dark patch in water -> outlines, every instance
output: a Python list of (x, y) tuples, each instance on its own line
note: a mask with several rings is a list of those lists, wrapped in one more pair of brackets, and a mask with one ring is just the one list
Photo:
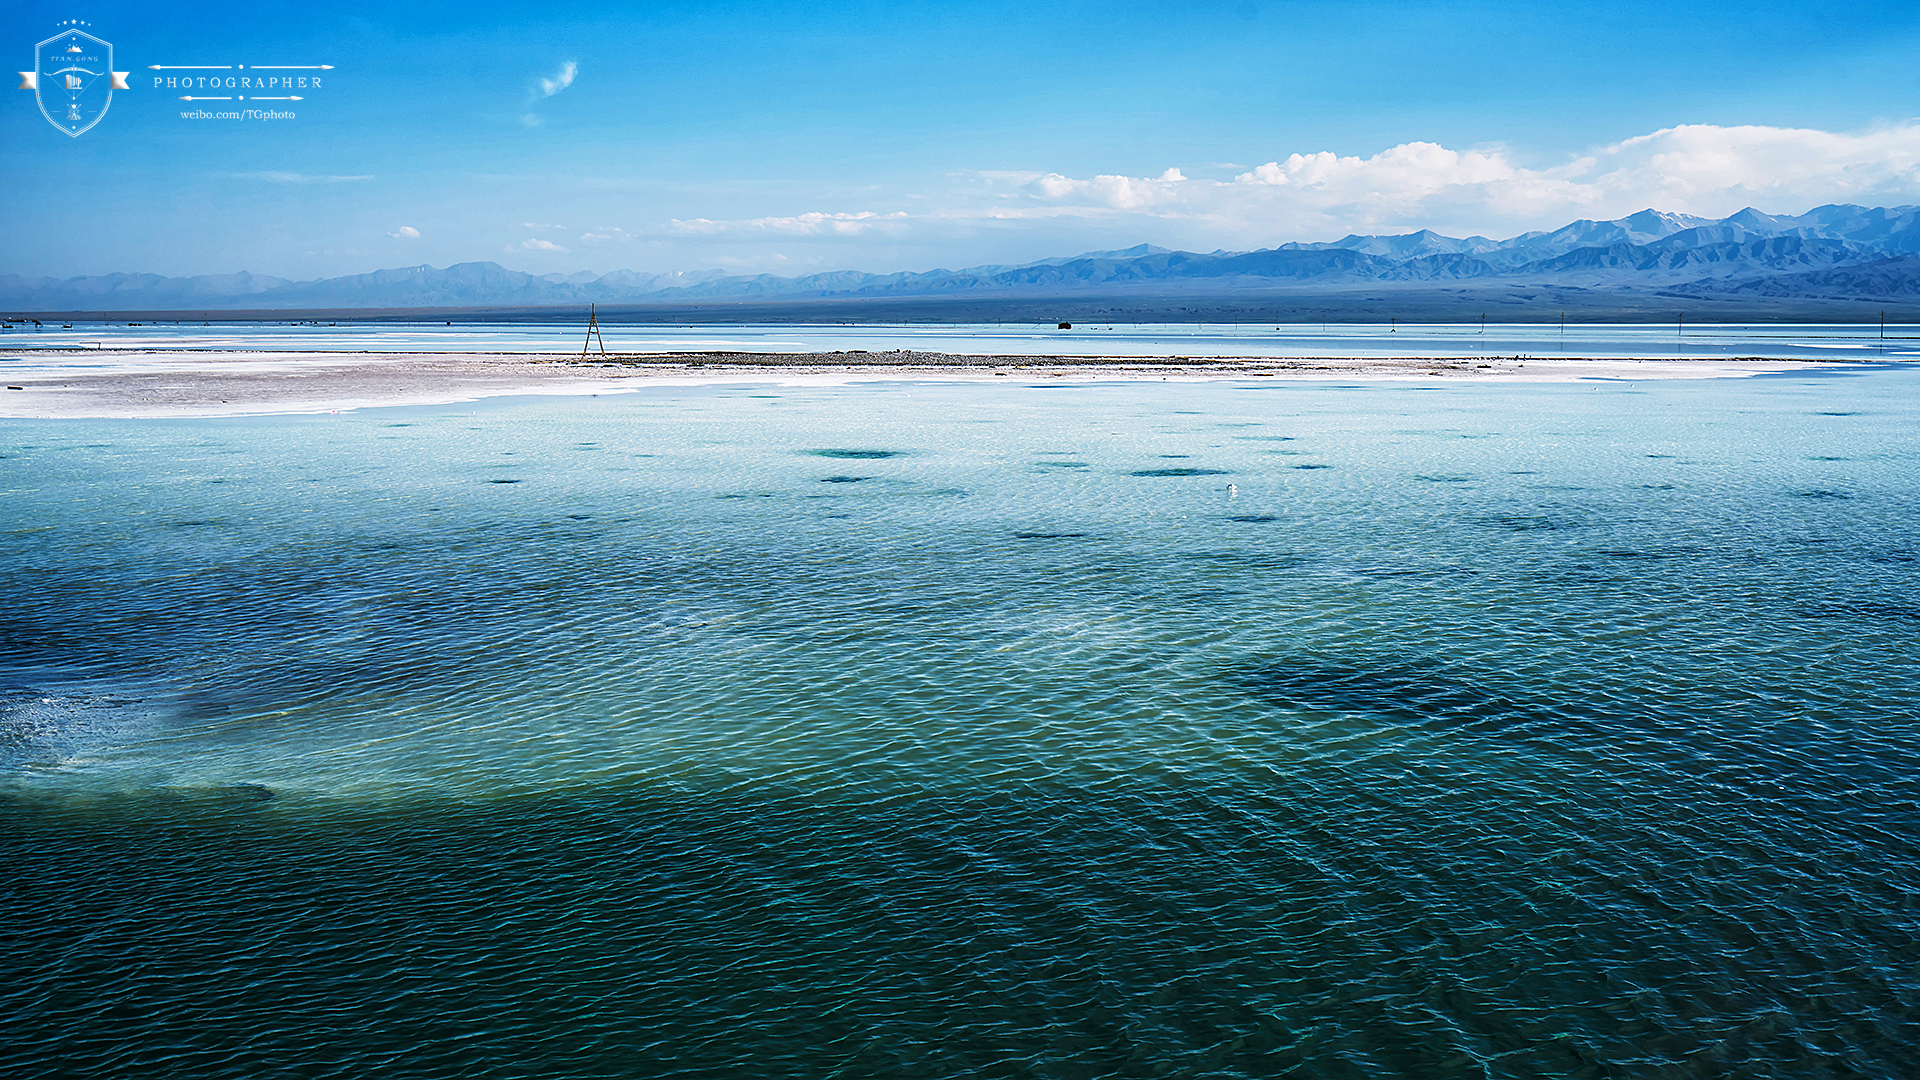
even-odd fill
[(1033, 463), (1038, 467), (1079, 468), (1084, 468), (1089, 467), (1088, 463), (1073, 461), (1047, 461)]
[(1458, 475), (1428, 474), (1416, 474), (1411, 478), (1417, 481), (1433, 483), (1467, 483), (1476, 481), (1477, 477)]
[(504, 478), (502, 479), (492, 479), (484, 482), (494, 484), (516, 484), (522, 481), (516, 479)]
[(1268, 523), (1280, 520), (1277, 516), (1256, 514), (1238, 515), (1229, 516), (1226, 520), (1243, 523)]
[(1191, 457), (1193, 455), (1185, 454), (1162, 454), (1157, 456), (1163, 459), (1186, 459)]
[(1829, 604), (1808, 609), (1808, 614), (1813, 617), (1840, 618), (1887, 619), (1920, 622), (1920, 607), (1875, 601), (1859, 601)]
[(1847, 411), (1820, 411), (1813, 415), (1834, 416), (1850, 416), (1859, 415), (1858, 413)]
[(1266, 660), (1227, 671), (1226, 679), (1261, 700), (1287, 708), (1323, 712), (1363, 713), (1403, 722), (1444, 722), (1499, 730), (1551, 717), (1552, 706), (1520, 697), (1472, 674), (1457, 672), (1437, 661), (1390, 662), (1372, 665), (1311, 655)]
[(805, 452), (815, 456), (840, 459), (884, 459), (902, 455), (904, 451), (865, 449), (817, 449)]
[(1850, 459), (1838, 456), (1818, 455), (1811, 455), (1807, 460), (1826, 461), (1845, 461)]
[(1500, 515), (1474, 518), (1471, 523), (1479, 526), (1515, 532), (1550, 531), (1573, 527), (1575, 523), (1541, 515)]
[(1293, 466), (1293, 468), (1300, 470), (1310, 470), (1329, 469), (1333, 467), (1325, 464), (1311, 463)]
[(833, 476), (824, 478), (820, 482), (831, 483), (852, 483), (861, 482), (871, 478), (870, 477), (854, 476)]
[(1173, 467), (1169, 468), (1140, 470), (1133, 471), (1129, 475), (1140, 477), (1183, 477), (1207, 475), (1225, 475), (1227, 470), (1189, 467)]
[(182, 802), (221, 805), (242, 806), (274, 801), (278, 796), (272, 789), (256, 783), (238, 783), (197, 787), (161, 787), (154, 792), (155, 798), (163, 802)]
[(1852, 499), (1852, 495), (1846, 492), (1824, 489), (1811, 489), (1809, 490), (1789, 492), (1790, 497), (1810, 499), (1837, 500)]
[(1055, 533), (1033, 532), (1019, 532), (1014, 534), (1014, 538), (1019, 539), (1074, 539), (1087, 538), (1090, 534), (1080, 533)]
[(1296, 569), (1308, 563), (1307, 557), (1288, 552), (1271, 553), (1236, 549), (1225, 551), (1183, 553), (1180, 557), (1189, 560), (1226, 564), (1238, 569), (1260, 572), (1276, 572)]

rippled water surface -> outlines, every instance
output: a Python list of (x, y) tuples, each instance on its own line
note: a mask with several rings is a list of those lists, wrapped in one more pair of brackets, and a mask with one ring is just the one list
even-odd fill
[(0, 1070), (14, 1076), (1064, 1077), (1902, 1077), (1920, 1072), (1920, 706), (1920, 472), (1914, 439), (1920, 372), (1577, 385), (1183, 384), (652, 388), (630, 396), (259, 419), (0, 423), (3, 507), (0, 703)]

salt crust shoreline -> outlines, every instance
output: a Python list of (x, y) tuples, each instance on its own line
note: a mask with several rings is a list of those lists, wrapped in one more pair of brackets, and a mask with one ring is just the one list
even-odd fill
[(1688, 359), (1420, 357), (1386, 358), (995, 356), (909, 352), (797, 354), (683, 353), (592, 355), (509, 353), (308, 353), (180, 350), (100, 351), (31, 351), (1, 366), (0, 418), (179, 418), (337, 412), (364, 408), (462, 403), (501, 396), (579, 396), (621, 393), (656, 386), (821, 386), (876, 382), (977, 382), (1252, 381), (1496, 381), (1523, 382), (1622, 381), (1740, 377), (1832, 365), (1832, 361), (1777, 359)]

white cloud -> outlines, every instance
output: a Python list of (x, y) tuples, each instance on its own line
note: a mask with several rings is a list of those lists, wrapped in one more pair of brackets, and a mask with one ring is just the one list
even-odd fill
[(1920, 188), (1920, 119), (1858, 133), (1833, 133), (1816, 130), (1751, 126), (1724, 128), (1707, 125), (1682, 125), (1620, 142), (1596, 154), (1598, 174), (1597, 183), (1615, 188), (1653, 190), (1672, 200), (1713, 199), (1720, 193), (1748, 193), (1767, 198), (1794, 198), (1827, 201), (1862, 198), (1913, 197)]
[(1180, 200), (1179, 186), (1188, 181), (1178, 168), (1169, 168), (1157, 178), (1132, 178), (1120, 175), (1098, 175), (1088, 179), (1073, 179), (1057, 173), (1029, 173), (1005, 172), (980, 174), (990, 179), (1010, 182), (1044, 199), (1059, 202), (1089, 203), (1121, 210), (1142, 211)]
[(804, 236), (832, 235), (837, 236), (853, 236), (874, 228), (898, 227), (911, 217), (904, 212), (881, 213), (870, 211), (832, 213), (812, 212), (782, 217), (765, 217), (745, 220), (675, 219), (669, 223), (669, 231), (684, 234), (706, 235), (773, 234)]
[(1367, 159), (1340, 157), (1325, 151), (1309, 155), (1292, 154), (1284, 164), (1272, 161), (1234, 178), (1234, 184), (1288, 185), (1355, 195), (1362, 191), (1384, 199), (1419, 198), (1449, 187), (1512, 180), (1519, 172), (1498, 152), (1469, 151), (1460, 153), (1432, 143), (1418, 142), (1401, 145)]
[(543, 78), (538, 80), (540, 91), (539, 97), (552, 97), (568, 87), (573, 83), (578, 70), (577, 62), (567, 60), (552, 78)]
[(1219, 161), (1135, 176), (1116, 173), (1082, 176), (1047, 170), (957, 173), (935, 187), (830, 209), (756, 216), (679, 218), (628, 231), (604, 224), (562, 233), (557, 226), (524, 221), (514, 253), (567, 250), (540, 235), (577, 237), (572, 246), (598, 249), (618, 242), (664, 260), (697, 255), (704, 264), (746, 267), (854, 265), (867, 269), (953, 265), (1121, 246), (1146, 241), (1192, 250), (1247, 249), (1297, 240), (1327, 240), (1352, 232), (1403, 232), (1426, 227), (1452, 235), (1510, 236), (1527, 230), (1557, 227), (1577, 218), (1618, 218), (1647, 207), (1719, 218), (1750, 204), (1770, 213), (1799, 213), (1827, 201), (1891, 205), (1920, 203), (1920, 119), (1851, 132), (1756, 126), (1684, 125), (1552, 157), (1496, 144), (1458, 148), (1417, 140), (1355, 156), (1322, 151), (1277, 155), (1270, 161), (1235, 153), (1246, 165), (1229, 168)]
[(405, 239), (417, 239), (422, 235), (415, 227), (402, 225), (396, 231), (388, 233), (387, 235), (394, 238)]
[(1000, 207), (981, 216), (1032, 217), (1041, 209), (1064, 215), (1135, 217), (1185, 221), (1189, 232), (1210, 232), (1233, 247), (1351, 231), (1423, 227), (1504, 235), (1582, 217), (1615, 218), (1647, 207), (1719, 218), (1751, 204), (1773, 212), (1799, 212), (1824, 202), (1910, 202), (1920, 198), (1920, 120), (1853, 133), (1770, 127), (1677, 126), (1569, 156), (1558, 164), (1526, 165), (1504, 146), (1456, 150), (1431, 142), (1409, 142), (1366, 157), (1302, 152), (1262, 164), (1224, 181), (1186, 179), (1176, 168), (1149, 179), (1106, 174), (1080, 180), (1055, 173), (977, 173)]
[[(537, 78), (535, 87), (530, 90), (527, 100), (529, 105), (544, 99), (552, 97), (573, 84), (578, 71), (578, 64), (574, 61), (566, 61), (551, 78)], [(544, 118), (537, 113), (525, 112), (519, 118), (519, 122), (525, 127), (538, 127), (544, 125)]]

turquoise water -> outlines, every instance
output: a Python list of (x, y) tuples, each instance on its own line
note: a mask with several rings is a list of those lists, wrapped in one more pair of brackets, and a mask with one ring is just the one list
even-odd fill
[(1170, 383), (654, 388), (630, 395), (221, 421), (0, 421), (6, 604), (0, 614), (1, 1070), (10, 1076), (421, 1077), (1476, 1077), (1913, 1076), (1920, 986), (1919, 372), (1858, 374), (1604, 384)]

